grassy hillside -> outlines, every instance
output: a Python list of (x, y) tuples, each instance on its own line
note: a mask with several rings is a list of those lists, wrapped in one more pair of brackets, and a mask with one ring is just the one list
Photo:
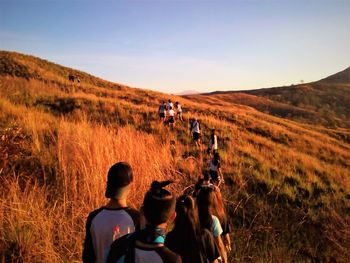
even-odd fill
[(225, 102), (247, 105), (263, 112), (271, 114), (276, 116), (313, 124), (323, 125), (331, 128), (340, 127), (350, 128), (350, 107), (348, 106), (350, 102), (350, 67), (345, 70), (317, 82), (297, 85), (293, 85), (288, 87), (280, 87), (236, 92), (232, 91), (224, 92), (216, 92), (205, 94), (201, 94), (199, 97), (191, 94), (190, 98), (199, 101), (205, 100), (205, 96), (210, 96), (210, 100), (214, 99)]
[[(106, 173), (110, 165), (117, 161), (124, 160), (131, 163), (135, 171), (135, 182), (130, 200), (132, 206), (138, 208), (149, 183), (154, 179), (173, 178), (179, 182), (172, 189), (179, 194), (188, 186), (192, 185), (206, 168), (207, 156), (192, 145), (188, 128), (188, 118), (195, 116), (202, 122), (203, 140), (206, 146), (211, 127), (217, 127), (226, 184), (222, 189), (228, 214), (234, 227), (232, 238), (235, 250), (230, 256), (232, 262), (348, 262), (350, 247), (350, 185), (349, 174), (350, 158), (349, 129), (328, 129), (321, 126), (303, 124), (265, 114), (249, 107), (228, 102), (208, 96), (204, 99), (192, 100), (151, 91), (131, 88), (99, 79), (85, 73), (64, 67), (30, 56), (2, 51), (0, 57), (0, 174), (2, 183), (0, 187), (0, 259), (6, 262), (73, 262), (80, 260), (84, 230), (84, 221), (89, 211), (101, 205), (106, 201), (103, 197)], [(158, 122), (157, 109), (160, 101), (169, 98), (180, 101), (185, 111), (185, 122), (176, 124), (174, 131)], [(68, 74), (79, 75), (80, 83), (68, 81)], [(175, 148), (171, 146), (171, 141), (175, 141)]]

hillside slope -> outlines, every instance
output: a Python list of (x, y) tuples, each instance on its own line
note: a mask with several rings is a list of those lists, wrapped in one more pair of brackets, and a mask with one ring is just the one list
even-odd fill
[(200, 101), (206, 96), (210, 96), (223, 101), (250, 106), (260, 111), (268, 113), (276, 116), (313, 124), (321, 124), (330, 127), (341, 127), (350, 128), (350, 95), (350, 67), (343, 71), (316, 82), (304, 84), (294, 85), (287, 87), (280, 87), (243, 91), (212, 92), (214, 93), (203, 94), (199, 97), (191, 96), (191, 98)]
[[(350, 237), (348, 230), (350, 225), (350, 183), (349, 176), (350, 158), (349, 129), (328, 129), (321, 126), (302, 124), (260, 112), (252, 108), (206, 95), (201, 99), (179, 97), (141, 89), (136, 89), (102, 80), (91, 75), (27, 55), (2, 51), (0, 57), (0, 179), (4, 182), (0, 187), (0, 216), (3, 220), (0, 226), (0, 233), (4, 233), (0, 240), (1, 259), (28, 262), (72, 262), (80, 259), (82, 239), (84, 235), (84, 221), (88, 212), (104, 203), (105, 175), (109, 166), (115, 161), (124, 160), (131, 163), (135, 171), (135, 182), (130, 199), (130, 206), (139, 207), (149, 183), (154, 179), (175, 179), (179, 181), (172, 189), (179, 194), (188, 186), (192, 186), (206, 169), (205, 145), (201, 151), (192, 145), (188, 127), (188, 118), (197, 117), (202, 125), (202, 139), (206, 146), (211, 127), (218, 129), (220, 151), (226, 184), (222, 188), (228, 215), (234, 227), (233, 234), (234, 252), (229, 256), (233, 262), (345, 262), (349, 259)], [(170, 98), (183, 104), (185, 122), (177, 123), (173, 131), (158, 121), (157, 111), (160, 101)], [(67, 79), (70, 74), (79, 76), (80, 82), (72, 82)], [(249, 100), (251, 95), (240, 98)]]

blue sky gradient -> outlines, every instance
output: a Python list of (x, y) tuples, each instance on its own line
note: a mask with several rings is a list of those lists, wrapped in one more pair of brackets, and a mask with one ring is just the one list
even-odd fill
[(350, 0), (311, 0), (211, 1), (103, 1), (73, 0), (69, 1), (9, 0), (0, 0), (0, 49), (16, 51), (41, 57), (57, 63), (82, 70), (109, 80), (137, 87), (153, 89), (174, 94), (183, 90), (205, 91), (250, 89), (295, 84), (303, 81), (314, 81), (344, 69), (350, 65)]

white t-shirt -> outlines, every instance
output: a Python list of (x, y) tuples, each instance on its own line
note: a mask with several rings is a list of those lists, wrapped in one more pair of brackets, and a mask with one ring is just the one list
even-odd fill
[(182, 111), (181, 105), (179, 103), (177, 106), (177, 112), (181, 113)]
[(198, 121), (194, 121), (192, 124), (192, 132), (195, 133), (200, 133), (200, 130)]
[(218, 148), (217, 136), (215, 134), (214, 136), (214, 142), (213, 142), (211, 137), (210, 136), (209, 144), (209, 148), (215, 150), (219, 149)]
[(168, 102), (167, 105), (168, 108), (172, 107), (173, 109), (173, 103), (172, 102)]
[(175, 113), (174, 110), (170, 109), (168, 112), (168, 113), (170, 117), (174, 117)]
[(134, 232), (138, 220), (137, 215), (138, 212), (132, 209), (128, 208), (111, 209), (103, 207), (90, 213), (87, 221), (86, 230), (86, 235), (84, 244), (83, 255), (84, 260), (87, 259), (94, 258), (96, 263), (105, 263), (112, 243), (113, 241), (126, 234)]

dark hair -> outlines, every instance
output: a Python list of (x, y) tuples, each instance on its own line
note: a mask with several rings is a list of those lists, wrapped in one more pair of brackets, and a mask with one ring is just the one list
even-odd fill
[(220, 161), (220, 156), (218, 152), (215, 152), (213, 158), (213, 163), (214, 165), (218, 165), (218, 164)]
[(200, 222), (203, 228), (206, 228), (211, 231), (212, 217), (210, 216), (215, 215), (223, 226), (227, 219), (223, 202), (220, 190), (218, 187), (202, 187), (197, 196), (197, 200), (198, 210)]
[[(189, 252), (194, 252), (194, 251), (198, 253), (197, 257), (200, 257), (203, 246), (201, 243), (201, 238), (203, 234), (203, 231), (200, 225), (198, 215), (197, 209), (195, 201), (192, 197), (187, 195), (183, 195), (177, 200), (176, 205), (176, 210), (177, 216), (176, 216), (174, 229), (172, 230), (172, 234), (174, 238), (181, 248), (180, 251), (175, 251), (186, 255), (179, 254), (183, 257), (188, 256)], [(200, 263), (201, 261), (196, 260)]]
[(201, 188), (198, 194), (196, 199), (197, 203), (199, 219), (201, 227), (207, 229), (211, 232), (212, 222), (213, 222), (212, 215), (212, 211), (213, 201), (214, 203), (216, 198), (214, 192), (214, 188), (208, 187), (204, 187), (202, 188)]
[(128, 163), (124, 162), (119, 162), (117, 163), (116, 163), (109, 169), (107, 177), (107, 185), (105, 195), (108, 198), (113, 198), (115, 195), (117, 190), (126, 186), (130, 184), (133, 180), (133, 174), (131, 166)]
[(212, 211), (213, 215), (217, 216), (221, 224), (221, 225), (225, 225), (226, 220), (227, 220), (224, 203), (223, 202), (221, 192), (219, 189), (220, 188), (216, 188), (214, 192), (215, 194), (215, 202), (213, 202), (212, 209)]
[(175, 210), (175, 206), (176, 202), (175, 197), (172, 193), (163, 188), (174, 181), (162, 181), (164, 182), (153, 181), (150, 190), (146, 194), (143, 203), (143, 207), (144, 215), (149, 224), (155, 226), (167, 222), (168, 220)]

